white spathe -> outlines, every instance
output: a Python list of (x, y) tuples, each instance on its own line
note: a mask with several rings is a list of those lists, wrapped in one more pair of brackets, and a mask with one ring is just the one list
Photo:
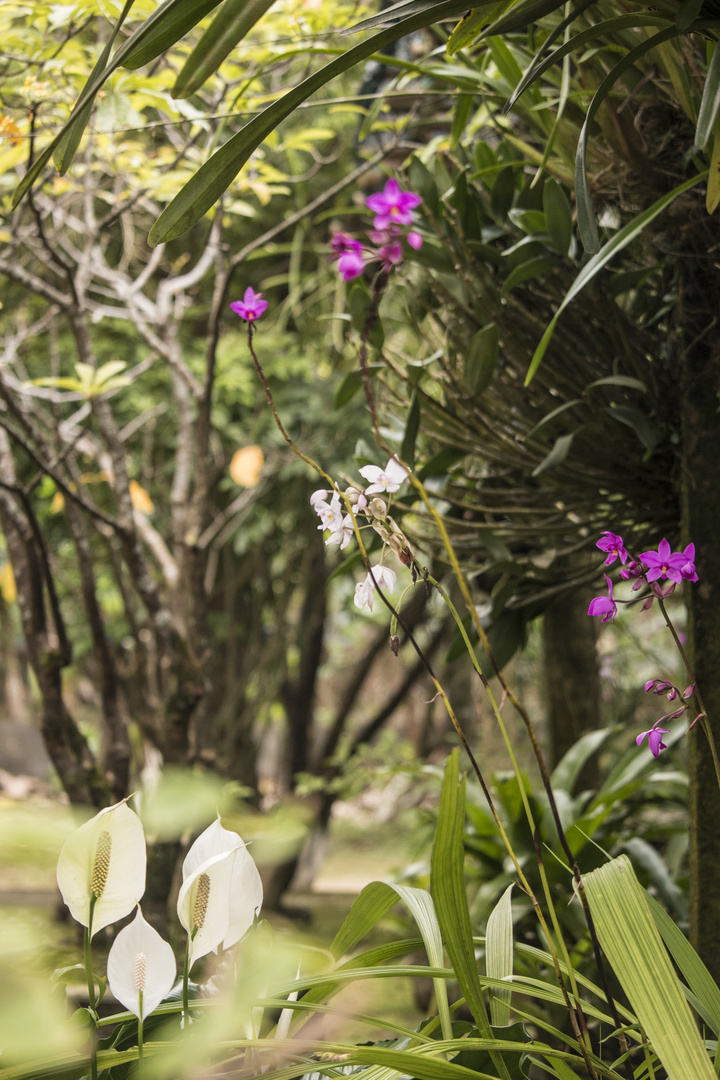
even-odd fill
[[(117, 1000), (136, 1016), (143, 1019), (151, 1013), (169, 993), (175, 982), (177, 970), (175, 958), (172, 948), (144, 918), (139, 907), (135, 919), (118, 934), (108, 955), (107, 974), (110, 989)], [(142, 1011), (140, 1007), (140, 994), (142, 990)]]
[(104, 809), (74, 832), (67, 840), (60, 853), (57, 869), (57, 881), (64, 900), (74, 919), (84, 926), (89, 926), (91, 896), (95, 896), (92, 924), (92, 934), (130, 913), (144, 894), (146, 875), (146, 847), (143, 829), (139, 818), (124, 801)]
[[(178, 900), (178, 916), (185, 929), (193, 938), (191, 946), (191, 962), (218, 947), (229, 948), (244, 936), (262, 905), (263, 893), (259, 872), (242, 839), (235, 833), (223, 828), (219, 819), (201, 834), (190, 849), (183, 863), (183, 882)], [(196, 928), (195, 915), (202, 912), (202, 925)]]

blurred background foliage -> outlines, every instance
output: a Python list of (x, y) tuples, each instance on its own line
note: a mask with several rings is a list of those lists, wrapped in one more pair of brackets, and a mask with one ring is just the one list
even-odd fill
[[(294, 440), (332, 474), (352, 482), (360, 464), (380, 461), (356, 369), (364, 287), (345, 287), (327, 258), (332, 230), (365, 230), (364, 196), (397, 168), (422, 198), (423, 246), (390, 281), (370, 366), (385, 437), (417, 471), (436, 499), (483, 615), (498, 663), (510, 663), (532, 707), (542, 716), (565, 822), (587, 869), (624, 849), (680, 921), (687, 917), (686, 776), (681, 746), (655, 765), (630, 735), (655, 717), (637, 689), (670, 662), (651, 612), (620, 636), (585, 615), (600, 564), (593, 544), (603, 528), (622, 533), (635, 552), (681, 535), (683, 499), (688, 528), (688, 366), (716, 363), (714, 182), (676, 190), (716, 157), (712, 131), (702, 148), (694, 144), (714, 25), (684, 4), (618, 11), (607, 2), (573, 12), (545, 3), (483, 30), (483, 13), (445, 48), (456, 21), (427, 6), (427, 24), (304, 103), (252, 153), (211, 214), (163, 246), (148, 247), (148, 230), (204, 162), (265, 108), (348, 47), (334, 32), (369, 14), (353, 4), (274, 3), (209, 78), (184, 98), (170, 91), (207, 22), (136, 70), (120, 69), (100, 90), (72, 168), (61, 177), (49, 168), (31, 198), (10, 206), (19, 177), (65, 122), (107, 40), (111, 4), (5, 4), (0, 12), (0, 167), (3, 366), (0, 371), (2, 507), (1, 691), (10, 727), (40, 729), (56, 771), (51, 795), (98, 806), (142, 786), (149, 832), (169, 850), (157, 900), (169, 893), (179, 843), (215, 803), (266, 856), (269, 897), (279, 905), (304, 849), (304, 882), (316, 871), (334, 804), (374, 827), (399, 807), (421, 807), (415, 844), (409, 836), (398, 861), (420, 854), (435, 796), (432, 768), (450, 742), (419, 665), (390, 657), (382, 615), (358, 616), (350, 601), (360, 560), (326, 550), (307, 500), (317, 481), (289, 451), (272, 422), (239, 324), (226, 305), (251, 284), (271, 302), (255, 339), (280, 413)], [(535, 854), (485, 708), (440, 607), (418, 587), (404, 610), (430, 656), (438, 659), (458, 713), (487, 758), (507, 824), (531, 867)], [(477, 929), (512, 877), (481, 805), (470, 804), (467, 841)], [(407, 496), (397, 516), (437, 577), (446, 571), (423, 510)], [(527, 367), (546, 328), (583, 271), (585, 286), (563, 313), (530, 386)], [(569, 886), (551, 826), (537, 802), (553, 889)], [(695, 521), (703, 576), (712, 581), (711, 522)], [(602, 107), (586, 120), (595, 91), (630, 52), (635, 58), (602, 90)], [(708, 439), (690, 465), (712, 477), (715, 444)], [(616, 240), (617, 254), (608, 270), (585, 251)], [(644, 51), (654, 31), (683, 22), (682, 33)], [(138, 0), (122, 38), (155, 8)], [(579, 911), (565, 911), (570, 937), (580, 942)], [(508, 113), (504, 107), (530, 72), (535, 78)], [(534, 934), (516, 898), (522, 935)], [(575, 172), (586, 123), (591, 137)], [(370, 780), (385, 796), (366, 799)], [(532, 762), (520, 756), (534, 792)]]

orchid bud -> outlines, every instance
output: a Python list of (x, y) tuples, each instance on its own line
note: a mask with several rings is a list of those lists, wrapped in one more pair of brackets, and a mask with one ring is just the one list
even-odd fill
[(690, 725), (688, 729), (688, 734), (694, 728), (699, 721), (706, 718), (706, 713), (700, 712), (695, 718)]
[(352, 506), (356, 506), (361, 493), (359, 492), (357, 488), (350, 486), (345, 489), (344, 494), (346, 498)]
[(368, 510), (373, 517), (377, 519), (385, 519), (387, 516), (387, 505), (385, 501), (375, 496), (368, 504)]
[(664, 694), (667, 690), (671, 689), (672, 685), (670, 682), (662, 680), (656, 680), (655, 688), (653, 692), (657, 695)]
[(681, 696), (683, 700), (689, 700), (692, 696), (695, 690), (694, 684), (689, 684), (683, 692)]
[(677, 692), (674, 687), (666, 694), (668, 700), (671, 701), (675, 700), (677, 696)]
[(652, 606), (655, 597), (650, 596), (643, 604), (640, 610), (643, 611), (649, 610)]
[(649, 692), (654, 687), (657, 680), (653, 679), (654, 680), (649, 680), (645, 683), (644, 688), (645, 693)]

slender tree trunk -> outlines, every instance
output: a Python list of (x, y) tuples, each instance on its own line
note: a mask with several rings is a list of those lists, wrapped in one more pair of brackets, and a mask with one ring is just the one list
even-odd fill
[[(684, 282), (680, 312), (686, 348), (680, 359), (683, 460), (682, 483), (685, 537), (695, 543), (700, 582), (686, 587), (689, 618), (689, 649), (716, 744), (720, 744), (720, 538), (720, 421), (718, 417), (718, 394), (720, 390), (720, 336), (716, 318), (707, 309), (717, 301), (720, 274), (712, 270), (712, 260), (707, 260), (701, 282), (697, 280)], [(690, 939), (715, 979), (720, 981), (720, 790), (706, 737), (698, 725), (689, 736), (690, 812)]]
[[(545, 663), (549, 746), (551, 763), (554, 767), (575, 742), (586, 732), (601, 727), (601, 701), (599, 667), (596, 649), (597, 631), (596, 620), (588, 617), (587, 610), (593, 592), (589, 587), (561, 593), (545, 611), (543, 625), (543, 646)], [(593, 756), (584, 768), (578, 781), (579, 788), (597, 787), (599, 777), (597, 759)]]

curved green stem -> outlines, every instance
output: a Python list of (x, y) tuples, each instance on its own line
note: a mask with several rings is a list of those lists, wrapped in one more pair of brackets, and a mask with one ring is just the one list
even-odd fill
[(92, 969), (91, 950), (93, 916), (97, 897), (92, 893), (90, 898), (88, 923), (84, 933), (84, 963), (87, 981), (89, 1012), (91, 1019), (91, 1074), (92, 1080), (97, 1080), (97, 1021), (95, 991), (95, 982)]

